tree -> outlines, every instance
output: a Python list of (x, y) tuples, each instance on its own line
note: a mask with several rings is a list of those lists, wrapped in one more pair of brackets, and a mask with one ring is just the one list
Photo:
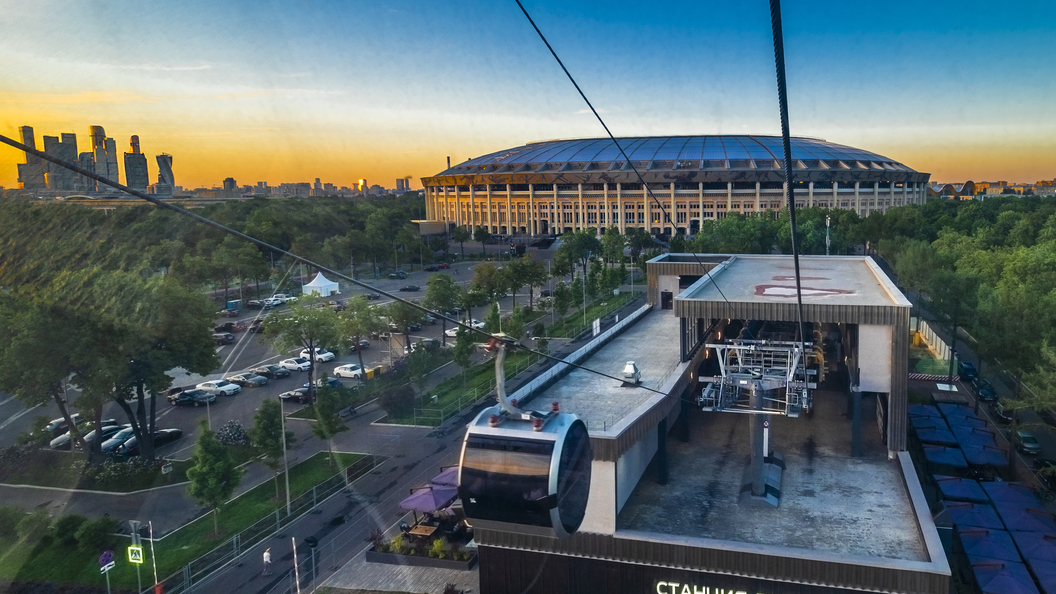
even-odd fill
[(570, 234), (566, 234), (560, 247), (556, 252), (574, 263), (580, 264), (583, 270), (583, 274), (586, 275), (588, 261), (591, 256), (600, 254), (602, 250), (602, 245), (594, 232), (587, 230), (581, 230)]
[(412, 324), (421, 322), (423, 315), (420, 310), (405, 303), (400, 301), (395, 301), (387, 306), (386, 313), (391, 323), (395, 324), (404, 337), (405, 341), (405, 346), (409, 349), (410, 345), (409, 326)]
[(341, 329), (351, 340), (356, 347), (356, 351), (361, 369), (365, 369), (362, 352), (358, 345), (359, 341), (375, 332), (380, 332), (384, 329), (384, 325), (377, 312), (365, 295), (357, 295), (346, 302), (344, 310), (338, 316)]
[(470, 286), (472, 290), (485, 296), (485, 302), (492, 302), (498, 293), (505, 289), (504, 284), (505, 279), (499, 274), (499, 270), (491, 262), (486, 262), (474, 266), (475, 274)]
[(273, 316), (265, 326), (264, 338), (282, 352), (298, 348), (307, 350), (310, 355), (309, 380), (309, 401), (314, 400), (315, 384), (315, 349), (337, 345), (341, 338), (340, 323), (337, 313), (329, 307), (320, 307), (319, 298), (303, 297), (296, 302), (289, 305), (289, 314), (285, 316)]
[(316, 400), (313, 405), (316, 421), (312, 426), (312, 431), (315, 436), (327, 442), (329, 459), (331, 465), (335, 463), (332, 446), (332, 438), (338, 433), (349, 429), (342, 421), (339, 414), (338, 392), (333, 388), (325, 387), (318, 390)]
[(548, 280), (547, 270), (543, 263), (534, 260), (528, 262), (522, 271), (522, 279), (529, 288), (529, 309), (534, 308), (534, 288), (544, 286)]
[(209, 429), (203, 419), (199, 426), (200, 432), (195, 451), (191, 458), (192, 466), (185, 472), (189, 481), (188, 492), (196, 501), (207, 505), (212, 509), (214, 522), (214, 535), (219, 537), (218, 514), (223, 504), (229, 500), (241, 480), (243, 472), (235, 463), (227, 447), (219, 443), (214, 432)]
[(648, 248), (652, 248), (656, 245), (651, 235), (643, 229), (639, 228), (628, 228), (626, 232), (626, 245), (630, 248), (632, 261), (637, 261), (642, 251)]
[(617, 227), (614, 225), (607, 228), (601, 240), (602, 244), (602, 253), (607, 260), (614, 265), (618, 262), (622, 262), (623, 252), (626, 242), (626, 238), (622, 235)]
[(501, 328), (501, 317), (498, 302), (493, 302), (488, 314), (486, 316), (484, 320), (486, 332), (494, 334), (499, 332)]
[(487, 241), (489, 241), (491, 237), (491, 233), (484, 227), (477, 227), (473, 234), (473, 240), (481, 243), (482, 249), (482, 257), (486, 252), (485, 245)]
[(411, 350), (407, 358), (406, 368), (410, 381), (417, 387), (419, 392), (423, 392), (427, 382), (428, 374), (432, 369), (430, 368), (432, 363), (429, 351), (420, 343), (415, 349)]
[(449, 275), (439, 274), (430, 275), (427, 285), (426, 294), (422, 304), (429, 309), (440, 313), (444, 316), (441, 320), (442, 324), (442, 335), (443, 345), (446, 346), (446, 337), (447, 323), (446, 314), (458, 306), (462, 289)]
[(978, 301), (978, 278), (970, 273), (940, 268), (932, 278), (928, 292), (932, 300), (932, 309), (947, 326), (951, 335), (951, 350), (950, 373), (951, 381), (954, 374), (954, 354), (956, 350), (958, 328), (967, 320), (971, 319)]
[(464, 242), (472, 239), (472, 235), (465, 227), (455, 227), (451, 233), (451, 237), (452, 241), (459, 243), (461, 252), (461, 259), (465, 260), (464, 251)]
[(498, 294), (508, 290), (513, 298), (512, 304), (516, 306), (516, 293), (524, 286), (525, 282), (524, 273), (527, 267), (528, 262), (526, 258), (514, 258), (499, 270), (497, 284), (500, 288)]
[(283, 413), (281, 404), (274, 400), (264, 400), (254, 418), (254, 424), (248, 433), (252, 444), (264, 457), (264, 464), (274, 472), (275, 494), (276, 499), (280, 497), (278, 476), (284, 452), (295, 440), (294, 432), (287, 431), (283, 435), (283, 423), (281, 417)]
[(473, 353), (474, 345), (473, 339), (470, 331), (463, 327), (459, 327), (456, 335), (456, 339), (452, 354), (453, 360), (462, 370), (463, 379), (465, 384), (465, 373), (471, 364), (471, 357)]
[(515, 307), (514, 308), (503, 329), (505, 334), (518, 341), (524, 336), (526, 323), (524, 309)]
[(575, 299), (571, 288), (565, 282), (558, 282), (553, 292), (553, 307), (557, 314), (562, 317), (566, 314), (573, 304)]

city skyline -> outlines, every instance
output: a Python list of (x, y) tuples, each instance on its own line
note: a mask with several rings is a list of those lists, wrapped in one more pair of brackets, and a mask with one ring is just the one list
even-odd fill
[[(452, 163), (533, 141), (604, 134), (514, 4), (463, 1), (438, 5), (399, 1), (386, 4), (317, 2), (295, 7), (200, 3), (154, 8), (118, 2), (99, 7), (57, 4), (5, 6), (5, 61), (0, 89), (3, 134), (18, 138), (19, 126), (33, 126), (39, 136), (78, 132), (98, 123), (119, 142), (139, 134), (145, 155), (174, 154), (176, 179), (183, 187), (213, 187), (229, 176), (249, 184), (311, 181), (318, 177), (349, 187), (362, 177), (388, 186), (409, 175), (412, 188)], [(784, 12), (792, 133), (868, 149), (930, 174), (933, 181), (1002, 180), (1025, 182), (1055, 178), (1056, 133), (1051, 102), (1053, 61), (1044, 36), (1056, 9), (1040, 2), (994, 8), (982, 3), (785, 3)], [(630, 4), (532, 2), (526, 5), (616, 135), (779, 133), (766, 4), (685, 3), (645, 14)], [(0, 149), (0, 186), (17, 187), (18, 151)]]

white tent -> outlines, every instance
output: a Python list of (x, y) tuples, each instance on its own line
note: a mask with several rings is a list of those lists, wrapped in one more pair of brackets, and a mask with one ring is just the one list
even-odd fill
[(339, 293), (339, 287), (338, 283), (325, 278), (322, 273), (318, 273), (312, 281), (304, 286), (302, 290), (305, 295), (314, 293), (323, 296), (328, 296)]

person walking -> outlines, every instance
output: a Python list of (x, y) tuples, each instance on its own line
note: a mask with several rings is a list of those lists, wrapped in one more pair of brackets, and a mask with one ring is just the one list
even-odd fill
[(266, 576), (271, 574), (271, 558), (270, 547), (264, 551), (263, 556), (263, 565), (264, 567), (262, 575)]

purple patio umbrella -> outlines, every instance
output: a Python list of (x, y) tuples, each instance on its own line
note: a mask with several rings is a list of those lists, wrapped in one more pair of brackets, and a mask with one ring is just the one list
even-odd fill
[(991, 500), (995, 502), (1018, 502), (1038, 509), (1042, 509), (1043, 505), (1031, 489), (1022, 482), (984, 482), (981, 486)]
[(1030, 572), (1034, 575), (1044, 594), (1056, 594), (1056, 562), (1033, 559), (1027, 559), (1025, 562)]
[(442, 472), (431, 480), (431, 483), (435, 485), (458, 486), (458, 482), (459, 466), (450, 466), (448, 467), (442, 467)]
[(926, 429), (916, 428), (918, 438), (922, 443), (949, 446), (958, 446), (958, 441), (955, 435), (947, 429), (941, 428), (930, 428)]
[(1013, 532), (1011, 535), (1025, 559), (1034, 559), (1052, 562), (1056, 562), (1056, 533), (1030, 532)]
[(1022, 558), (1010, 534), (1006, 531), (968, 527), (959, 527), (957, 532), (966, 554), (972, 557), (983, 558), (1005, 561), (1021, 562)]
[(1007, 562), (989, 559), (969, 557), (975, 577), (980, 589), (983, 594), (1039, 594), (1031, 576), (1023, 563)]
[(923, 448), (926, 459), (933, 464), (947, 465), (953, 468), (967, 468), (967, 463), (962, 452), (960, 449), (936, 445), (924, 445)]
[(984, 504), (961, 502), (946, 502), (945, 504), (954, 525), (958, 527), (967, 526), (999, 530), (1004, 530), (1004, 525), (992, 506)]
[(942, 416), (939, 410), (935, 406), (916, 404), (907, 406), (908, 414), (912, 417), (932, 417), (939, 418)]
[(1006, 467), (1008, 464), (1006, 455), (1004, 451), (988, 445), (979, 446), (969, 445), (962, 445), (962, 450), (965, 458), (969, 464), (981, 466)]
[(448, 486), (436, 485), (412, 490), (411, 494), (399, 503), (399, 507), (406, 510), (427, 513), (431, 513), (448, 505), (457, 495), (457, 488)]
[(944, 499), (955, 501), (964, 501), (978, 503), (989, 503), (989, 497), (975, 480), (949, 476), (935, 475), (935, 479)]
[(970, 446), (987, 446), (996, 447), (995, 437), (993, 433), (984, 429), (969, 428), (956, 426), (952, 428), (952, 432), (962, 448)]
[(1017, 531), (1051, 533), (1056, 532), (1056, 523), (1052, 514), (1042, 509), (1029, 507), (1021, 503), (1011, 502), (999, 502), (994, 505), (999, 516), (1010, 531)]

